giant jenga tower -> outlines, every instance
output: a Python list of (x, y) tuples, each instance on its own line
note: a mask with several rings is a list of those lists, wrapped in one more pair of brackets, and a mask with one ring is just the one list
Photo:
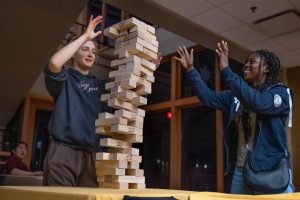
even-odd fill
[(115, 46), (114, 55), (118, 55), (118, 59), (111, 61), (111, 67), (116, 70), (109, 72), (109, 78), (113, 81), (108, 83), (104, 86), (110, 93), (101, 95), (101, 101), (105, 102), (111, 107), (116, 109), (114, 113), (100, 113), (98, 118), (95, 123), (96, 127), (96, 132), (107, 137), (100, 140), (100, 145), (108, 148), (108, 152), (97, 153), (96, 158), (96, 167), (99, 186), (104, 188), (131, 189), (145, 188), (145, 179), (143, 170), (138, 168), (143, 159), (139, 154), (139, 149), (131, 147), (133, 143), (143, 143), (143, 123), (145, 115), (145, 111), (137, 107), (147, 105), (147, 99), (142, 95), (147, 95), (151, 93), (151, 85), (154, 81), (153, 73), (157, 66), (150, 61), (157, 60), (158, 44), (155, 34), (155, 28), (135, 18), (130, 18), (104, 30), (104, 35), (109, 37), (115, 39)]

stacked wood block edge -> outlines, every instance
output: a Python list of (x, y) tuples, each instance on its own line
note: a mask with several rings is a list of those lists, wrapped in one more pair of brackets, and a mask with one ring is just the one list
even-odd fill
[(107, 152), (96, 153), (96, 170), (99, 187), (104, 188), (131, 189), (142, 189), (146, 187), (145, 182), (144, 171), (140, 169), (140, 165), (142, 158), (139, 153), (139, 149), (131, 147), (133, 143), (143, 143), (143, 127), (145, 111), (138, 107), (148, 104), (145, 95), (151, 94), (152, 88), (152, 84), (155, 80), (153, 73), (156, 69), (156, 65), (152, 61), (156, 60), (158, 56), (158, 44), (155, 34), (155, 28), (135, 18), (131, 18), (126, 20), (105, 29), (104, 35), (115, 40), (115, 45), (114, 54), (117, 58), (110, 63), (113, 69), (109, 74), (110, 82), (106, 82), (105, 89), (110, 92), (101, 96), (101, 101), (105, 102), (111, 107), (115, 109), (114, 113), (99, 113), (99, 116), (95, 123), (97, 133), (105, 136), (100, 141), (101, 146), (107, 147)]

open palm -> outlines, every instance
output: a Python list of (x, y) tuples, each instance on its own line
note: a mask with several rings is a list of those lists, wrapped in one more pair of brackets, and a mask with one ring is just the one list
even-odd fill
[(194, 52), (193, 48), (190, 52), (190, 54), (187, 50), (185, 46), (181, 47), (180, 45), (177, 50), (178, 54), (179, 52), (180, 57), (175, 57), (175, 59), (179, 61), (184, 68), (188, 70), (192, 68), (193, 68), (193, 50)]
[(85, 35), (86, 35), (88, 40), (92, 40), (96, 37), (102, 33), (102, 31), (98, 31), (96, 32), (94, 31), (96, 26), (102, 22), (103, 21), (103, 17), (101, 16), (97, 16), (97, 17), (93, 19), (93, 16), (91, 16), (90, 19), (88, 26), (86, 30)]

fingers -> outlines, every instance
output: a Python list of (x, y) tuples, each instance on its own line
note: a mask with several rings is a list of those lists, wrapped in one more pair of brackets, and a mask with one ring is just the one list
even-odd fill
[(98, 31), (95, 33), (95, 37), (96, 37), (102, 33), (102, 31)]
[(192, 59), (193, 59), (194, 51), (194, 49), (191, 49), (190, 54)]
[(179, 46), (177, 50), (177, 51), (180, 56), (180, 57), (184, 57), (183, 51), (182, 50), (180, 46)]
[(189, 54), (185, 46), (183, 46), (184, 52), (185, 55), (188, 56), (189, 56)]
[(90, 26), (93, 28), (103, 21), (103, 17), (100, 15), (93, 19), (93, 15), (91, 15), (89, 23), (89, 27)]
[(102, 22), (103, 21), (103, 17), (100, 15), (98, 16), (92, 21), (96, 24), (98, 24)]
[(228, 53), (228, 46), (226, 41), (222, 40), (219, 44), (218, 42), (217, 45), (216, 53), (219, 55), (226, 53)]
[(181, 59), (175, 56), (174, 59), (178, 61), (181, 61)]
[(218, 49), (215, 49), (215, 50), (219, 57), (220, 55), (221, 57), (221, 54)]

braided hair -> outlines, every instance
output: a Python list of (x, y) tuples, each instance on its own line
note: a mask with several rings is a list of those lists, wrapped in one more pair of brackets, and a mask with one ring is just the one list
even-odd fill
[[(262, 89), (274, 84), (279, 83), (280, 64), (280, 60), (279, 59), (274, 53), (267, 50), (265, 50), (261, 49), (253, 52), (250, 54), (255, 54), (261, 57), (260, 61), (259, 70), (261, 70), (261, 66), (262, 62), (268, 66), (268, 72), (266, 75), (265, 81), (260, 85), (259, 85), (257, 89)], [(242, 107), (241, 112), (242, 118), (241, 116), (241, 121), (243, 128), (245, 141), (248, 142), (248, 140), (251, 136), (252, 132), (251, 127), (251, 120), (250, 116), (251, 112), (250, 110), (244, 107)]]
[(259, 88), (264, 87), (262, 88), (269, 86), (273, 84), (279, 83), (280, 64), (280, 60), (279, 59), (274, 53), (267, 50), (264, 50), (263, 49), (252, 52), (260, 56), (260, 66), (259, 66), (261, 69), (261, 63), (264, 62), (268, 67), (269, 72), (267, 73), (265, 81), (259, 87)]

